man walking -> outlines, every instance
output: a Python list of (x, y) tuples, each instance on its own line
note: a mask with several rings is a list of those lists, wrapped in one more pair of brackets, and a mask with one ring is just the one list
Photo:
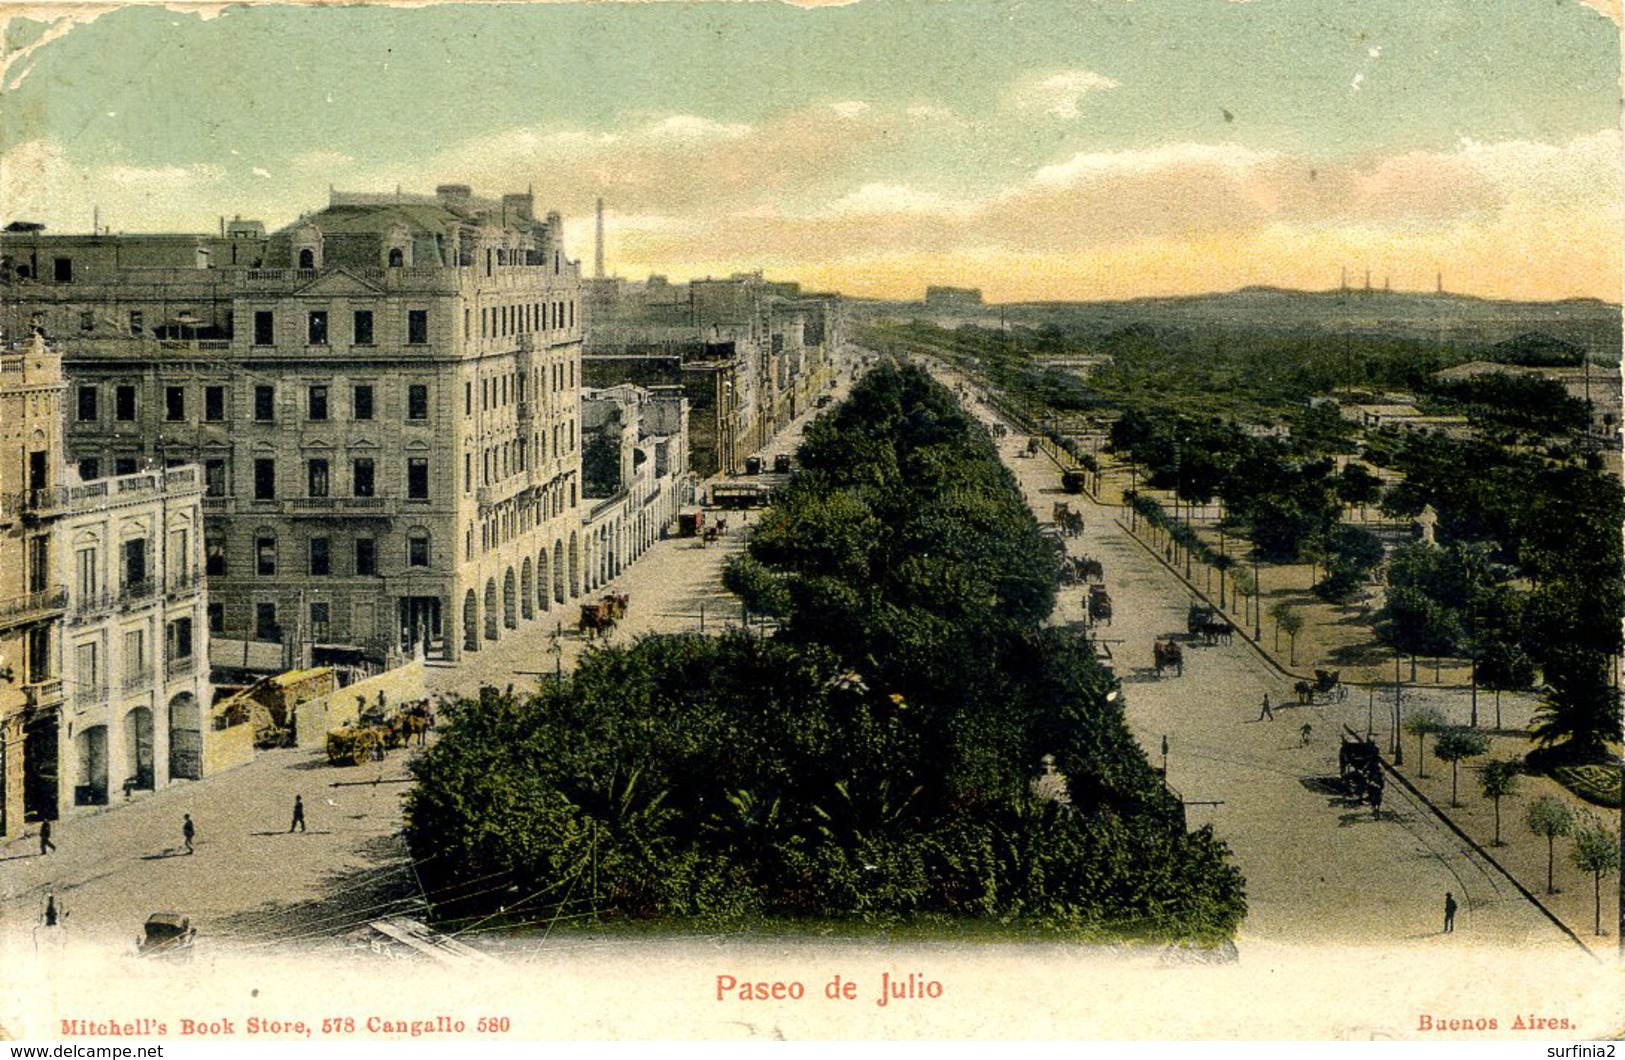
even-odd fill
[(194, 842), (196, 831), (195, 826), (189, 814), (184, 814), (184, 821), (182, 829), (185, 851), (189, 855), (194, 854)]
[(1454, 919), (1458, 908), (1457, 904), (1451, 892), (1447, 891), (1445, 899), (1444, 912), (1445, 917), (1444, 926), (1444, 930), (1447, 934), (1453, 932)]
[(55, 850), (56, 846), (52, 840), (52, 823), (48, 818), (41, 822), (39, 837), (40, 856), (44, 856), (51, 851)]
[(293, 810), (292, 822), (289, 831), (290, 835), (296, 829), (302, 833), (306, 831), (305, 813), (302, 801), (302, 796), (296, 794)]
[(1270, 698), (1266, 692), (1263, 698), (1261, 711), (1257, 721), (1269, 720), (1273, 720), (1273, 712), (1271, 708)]

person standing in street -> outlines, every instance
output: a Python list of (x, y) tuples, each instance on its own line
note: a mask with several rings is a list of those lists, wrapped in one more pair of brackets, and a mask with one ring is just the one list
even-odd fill
[(1268, 694), (1266, 693), (1263, 698), (1261, 711), (1257, 721), (1269, 720), (1273, 720), (1273, 712)]
[(1453, 932), (1454, 921), (1458, 906), (1451, 892), (1447, 891), (1445, 898), (1444, 913), (1444, 932), (1449, 933)]
[(44, 926), (48, 928), (55, 927), (59, 924), (59, 911), (55, 901), (54, 894), (48, 894), (44, 915)]
[(56, 846), (52, 839), (52, 823), (48, 818), (41, 822), (39, 837), (40, 856), (44, 856), (48, 853), (55, 850)]
[(289, 829), (290, 834), (296, 829), (302, 833), (306, 831), (305, 813), (301, 795), (296, 794), (293, 810), (292, 822)]
[(189, 814), (185, 814), (182, 830), (185, 850), (188, 855), (194, 854), (194, 841), (196, 833), (196, 828)]

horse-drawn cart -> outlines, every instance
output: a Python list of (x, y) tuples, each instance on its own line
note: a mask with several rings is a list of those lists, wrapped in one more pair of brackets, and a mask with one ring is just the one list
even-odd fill
[(1300, 702), (1307, 705), (1315, 705), (1321, 703), (1342, 702), (1347, 697), (1347, 688), (1340, 682), (1340, 671), (1316, 669), (1314, 682), (1299, 680), (1294, 687)]

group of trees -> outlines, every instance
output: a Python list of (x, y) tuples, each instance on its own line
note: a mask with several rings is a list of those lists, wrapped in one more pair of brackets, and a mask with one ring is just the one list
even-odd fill
[(1405, 478), (1384, 497), (1384, 507), (1395, 514), (1413, 515), (1429, 504), (1438, 512), (1438, 549), (1420, 544), (1398, 551), (1390, 561), (1388, 599), (1379, 628), (1389, 644), (1410, 655), (1471, 657), (1477, 682), (1495, 690), (1529, 687), (1538, 670), (1547, 692), (1533, 735), (1545, 747), (1556, 747), (1559, 758), (1589, 760), (1604, 756), (1607, 741), (1620, 738), (1620, 697), (1608, 678), (1610, 660), (1622, 650), (1620, 619), (1625, 613), (1625, 563), (1619, 528), (1625, 520), (1625, 496), (1615, 478), (1481, 442), (1419, 435), (1406, 441), (1393, 460)]
[[(575, 674), (529, 697), (486, 691), (413, 766), (419, 782), (408, 803), (408, 837), (426, 884), (437, 890), (465, 886), (459, 909), (545, 917), (561, 911), (740, 924), (759, 917), (974, 918), (1091, 934), (1217, 940), (1232, 936), (1246, 910), (1241, 876), (1210, 830), (1186, 831), (1182, 811), (1128, 731), (1115, 681), (1076, 636), (1044, 624), (1055, 602), (1058, 561), (984, 432), (923, 372), (879, 367), (807, 431), (796, 478), (780, 493), (725, 578), (751, 608), (779, 619), (775, 635), (657, 636), (588, 653)], [(1068, 805), (1034, 790), (1047, 759), (1065, 776)]]

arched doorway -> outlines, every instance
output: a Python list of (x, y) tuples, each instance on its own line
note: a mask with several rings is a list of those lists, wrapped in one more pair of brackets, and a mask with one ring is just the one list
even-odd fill
[(484, 594), (485, 622), (485, 637), (489, 640), (497, 640), (499, 635), (498, 597), (495, 578), (488, 579)]
[(513, 568), (509, 567), (505, 574), (503, 586), (503, 624), (508, 628), (513, 629), (517, 627), (516, 577)]
[(171, 779), (201, 779), (202, 745), (200, 708), (196, 698), (191, 692), (183, 692), (172, 698), (169, 704), (169, 774)]
[(523, 561), (521, 569), (520, 590), (521, 617), (528, 621), (534, 617), (534, 596), (533, 569), (532, 560), (527, 556)]
[(478, 603), (475, 591), (471, 588), (466, 592), (463, 613), (464, 651), (477, 651), (479, 647)]
[(555, 602), (562, 604), (567, 601), (566, 588), (566, 574), (564, 543), (560, 540), (555, 542), (553, 552), (553, 590)]
[(569, 565), (569, 590), (572, 598), (580, 596), (581, 590), (581, 549), (577, 532), (571, 531), (568, 557)]
[(105, 724), (82, 729), (75, 739), (79, 765), (74, 801), (76, 805), (105, 805), (108, 801), (108, 734)]
[(552, 599), (552, 588), (550, 580), (548, 554), (545, 548), (538, 553), (537, 562), (537, 572), (538, 604), (541, 611), (546, 611), (550, 610)]
[(127, 712), (124, 722), (124, 734), (126, 753), (126, 785), (132, 789), (151, 790), (155, 788), (154, 735), (152, 711), (146, 707), (137, 707)]

